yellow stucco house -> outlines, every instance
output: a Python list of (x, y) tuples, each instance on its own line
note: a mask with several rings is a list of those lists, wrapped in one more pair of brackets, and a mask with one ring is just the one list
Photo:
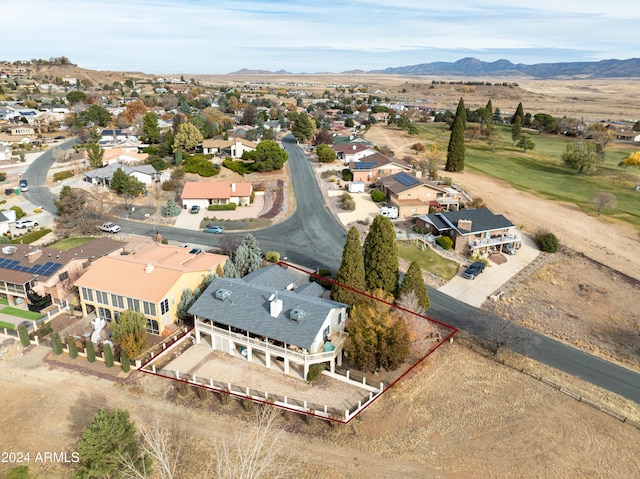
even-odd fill
[(93, 313), (107, 321), (116, 320), (123, 311), (130, 309), (143, 313), (148, 321), (147, 331), (152, 334), (168, 334), (175, 326), (177, 319), (177, 306), (181, 299), (184, 288), (193, 289), (201, 285), (205, 278), (212, 273), (221, 274), (227, 256), (207, 253), (192, 254), (185, 248), (152, 242), (143, 245), (128, 254), (100, 258), (94, 262), (86, 273), (76, 281), (80, 296), (82, 310), (85, 315)]

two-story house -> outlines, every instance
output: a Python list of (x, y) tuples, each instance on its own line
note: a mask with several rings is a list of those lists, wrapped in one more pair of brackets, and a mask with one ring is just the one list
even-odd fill
[(198, 254), (191, 254), (187, 249), (176, 246), (165, 245), (155, 242), (150, 242), (124, 255), (98, 258), (76, 282), (79, 291), (82, 310), (85, 315), (92, 313), (107, 321), (116, 320), (122, 312), (128, 309), (143, 313), (147, 319), (147, 331), (152, 334), (167, 334), (174, 328), (177, 321), (177, 308), (185, 288), (194, 289), (202, 284), (203, 280), (210, 274), (221, 274), (226, 256), (202, 252)]
[(515, 248), (519, 248), (521, 244), (521, 236), (511, 222), (502, 215), (496, 215), (486, 208), (478, 208), (429, 214), (416, 217), (416, 225), (421, 228), (429, 229), (433, 234), (449, 236), (453, 240), (455, 252), (462, 254), (482, 255), (495, 251), (503, 251), (506, 245), (511, 245)]
[(194, 303), (189, 312), (194, 315), (196, 342), (208, 341), (213, 349), (220, 350), (229, 354), (245, 356), (247, 360), (266, 367), (276, 369), (290, 375), (306, 379), (310, 365), (328, 362), (331, 372), (335, 371), (335, 366), (341, 364), (343, 347), (346, 336), (345, 329), (347, 305), (288, 289), (289, 280), (274, 278), (283, 274), (274, 270), (268, 275), (249, 275), (241, 279), (216, 278)]
[(398, 208), (399, 217), (409, 217), (426, 214), (433, 210), (439, 211), (444, 210), (455, 210), (459, 209), (460, 199), (459, 193), (455, 189), (437, 184), (427, 180), (412, 176), (405, 172), (401, 172), (391, 176), (382, 178), (378, 182), (388, 198), (391, 205)]
[(392, 160), (378, 152), (374, 153), (359, 160), (350, 162), (348, 168), (352, 175), (352, 181), (369, 183), (374, 182), (381, 178), (396, 174), (403, 171), (407, 172), (411, 170), (411, 166), (402, 160)]

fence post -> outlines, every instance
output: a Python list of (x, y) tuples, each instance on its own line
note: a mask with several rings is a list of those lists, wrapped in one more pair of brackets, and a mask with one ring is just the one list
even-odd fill
[(39, 344), (39, 338), (36, 334), (34, 337), (35, 344), (38, 346)]
[(152, 365), (152, 370), (155, 375), (156, 372), (156, 366), (154, 365)]
[(176, 379), (180, 380), (178, 379), (180, 379), (180, 375), (179, 371), (175, 371), (176, 375)]
[(349, 379), (350, 377), (350, 370), (347, 370), (346, 373), (346, 378)]

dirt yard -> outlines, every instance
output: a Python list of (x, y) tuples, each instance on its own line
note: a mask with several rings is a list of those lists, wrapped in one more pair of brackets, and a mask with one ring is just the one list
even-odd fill
[[(347, 479), (400, 477), (404, 478), (547, 477), (639, 477), (640, 465), (635, 445), (640, 441), (640, 431), (578, 402), (527, 376), (497, 364), (455, 343), (441, 348), (435, 355), (367, 409), (359, 419), (343, 427), (284, 413), (278, 424), (284, 431), (282, 452), (293, 452), (294, 477), (307, 478), (333, 477)], [(213, 441), (230, 440), (251, 414), (235, 403), (225, 404), (210, 396), (200, 396), (189, 390), (178, 395), (171, 381), (135, 373), (126, 380), (82, 374), (56, 363), (42, 363), (51, 350), (35, 348), (21, 355), (15, 347), (3, 347), (0, 363), (0, 374), (3, 378), (3, 404), (7, 412), (0, 433), (0, 441), (5, 451), (42, 452), (51, 450), (72, 452), (83, 428), (99, 407), (125, 407), (136, 422), (158, 418), (190, 447), (183, 447), (182, 477), (199, 477), (197, 468), (211, 455)], [(70, 477), (71, 467), (59, 464), (32, 463), (29, 470), (51, 479)], [(0, 475), (9, 470), (11, 464), (0, 464)]]

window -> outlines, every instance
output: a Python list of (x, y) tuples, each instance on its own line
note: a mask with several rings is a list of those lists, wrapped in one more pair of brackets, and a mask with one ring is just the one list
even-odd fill
[(159, 326), (157, 321), (156, 320), (148, 319), (147, 322), (147, 331), (152, 334), (159, 334)]
[(169, 312), (169, 306), (168, 299), (163, 299), (160, 304), (161, 310), (161, 314), (163, 315)]
[(140, 312), (140, 301), (136, 299), (131, 298), (127, 298), (127, 305), (128, 309), (138, 312)]
[(99, 303), (108, 305), (108, 294), (104, 292), (98, 291), (96, 291), (96, 301)]
[(123, 297), (119, 295), (111, 294), (111, 298), (112, 304), (115, 307), (122, 309), (124, 309), (124, 299)]
[(69, 278), (69, 274), (68, 271), (67, 271), (60, 273), (58, 276), (59, 281), (63, 281)]
[(157, 316), (156, 304), (151, 302), (143, 301), (143, 306), (144, 314), (150, 316)]
[(330, 331), (330, 326), (326, 326), (328, 327), (324, 330), (323, 335), (324, 339), (327, 339), (329, 337)]
[(342, 313), (341, 311), (338, 315), (338, 324), (341, 324), (342, 320)]
[(83, 287), (82, 288), (82, 295), (84, 300), (87, 301), (93, 301), (93, 290)]

